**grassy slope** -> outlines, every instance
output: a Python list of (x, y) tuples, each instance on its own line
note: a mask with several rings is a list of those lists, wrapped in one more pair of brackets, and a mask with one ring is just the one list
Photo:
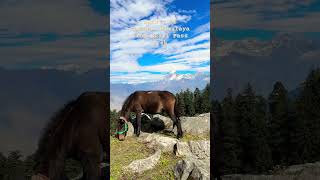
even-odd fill
[[(135, 137), (127, 137), (125, 141), (120, 141), (113, 137), (109, 137), (111, 138), (111, 153), (110, 151), (111, 159), (111, 180), (119, 180), (117, 179), (123, 180), (132, 179), (151, 180), (149, 179), (157, 180), (170, 179), (174, 179), (173, 170), (174, 166), (180, 158), (175, 157), (173, 153), (162, 153), (160, 160), (154, 169), (145, 172), (141, 174), (135, 174), (125, 173), (122, 171), (122, 167), (129, 165), (132, 161), (149, 157), (155, 152), (149, 149), (143, 144), (138, 142)], [(205, 140), (209, 139), (209, 135), (203, 135), (195, 136), (186, 134), (182, 140), (182, 141), (199, 140)]]

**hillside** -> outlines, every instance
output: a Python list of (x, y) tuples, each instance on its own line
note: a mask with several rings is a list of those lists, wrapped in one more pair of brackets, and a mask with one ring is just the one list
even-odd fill
[[(172, 122), (169, 118), (159, 115), (154, 116), (152, 121), (146, 118), (143, 118), (142, 129), (145, 130), (138, 138), (133, 133), (133, 126), (129, 122), (129, 131), (127, 137), (124, 141), (120, 141), (113, 137), (111, 137), (111, 179), (140, 179), (144, 180), (151, 179), (176, 179), (174, 178), (185, 180), (189, 178), (202, 179), (210, 179), (210, 141), (209, 137), (210, 121), (210, 114), (209, 113), (191, 117), (181, 117), (181, 123), (185, 136), (179, 140), (174, 135), (176, 130), (172, 130)], [(162, 129), (157, 128), (160, 120), (164, 126)], [(193, 125), (195, 124), (199, 125), (196, 127)]]

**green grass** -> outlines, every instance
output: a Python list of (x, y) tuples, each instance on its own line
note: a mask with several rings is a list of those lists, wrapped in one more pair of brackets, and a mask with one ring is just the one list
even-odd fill
[(162, 153), (159, 161), (155, 167), (151, 170), (146, 171), (141, 174), (135, 174), (127, 172), (124, 172), (122, 168), (130, 164), (132, 161), (146, 158), (150, 156), (154, 153), (153, 150), (148, 149), (144, 144), (138, 142), (135, 137), (127, 137), (124, 141), (120, 141), (114, 137), (110, 137), (111, 139), (111, 149), (110, 154), (111, 162), (110, 173), (111, 171), (110, 180), (128, 180), (135, 179), (148, 180), (152, 179), (153, 180), (174, 179), (173, 168), (174, 166), (180, 158), (175, 157), (173, 153)]
[(135, 175), (133, 179), (152, 180), (174, 180), (174, 176), (173, 169), (176, 164), (181, 158), (177, 158), (173, 153), (162, 153), (159, 161), (155, 167), (151, 170), (149, 170), (140, 175)]
[[(182, 139), (179, 140), (186, 142), (189, 141), (209, 140), (210, 140), (210, 134), (208, 133), (204, 134), (195, 135), (189, 134), (184, 134)], [(175, 138), (176, 138), (176, 135), (171, 131), (161, 131), (160, 134), (164, 136)]]
[[(146, 171), (141, 174), (135, 174), (128, 172), (124, 172), (122, 168), (130, 164), (132, 161), (146, 158), (152, 155), (154, 151), (146, 147), (146, 145), (142, 143), (138, 142), (136, 137), (127, 137), (124, 141), (120, 141), (114, 137), (110, 137), (111, 143), (111, 150), (110, 154), (111, 162), (110, 176), (111, 180), (137, 180), (135, 179), (144, 180), (162, 180), (164, 179), (169, 180), (174, 179), (173, 169), (175, 165), (181, 158), (176, 157), (172, 152), (166, 153), (162, 153), (159, 161), (155, 167), (151, 170)], [(210, 138), (209, 134), (204, 134), (196, 136), (195, 135), (185, 134), (181, 140), (186, 142), (191, 140), (195, 141), (200, 140), (209, 140)], [(161, 134), (168, 137), (176, 137), (173, 133), (163, 132)]]
[(110, 153), (110, 162), (111, 168), (110, 166), (111, 179), (117, 180), (118, 179), (124, 179), (125, 175), (122, 169), (125, 166), (129, 165), (132, 161), (145, 158), (151, 155), (152, 151), (148, 149), (145, 145), (140, 143), (133, 137), (127, 137), (124, 141), (120, 141), (114, 137), (110, 137), (110, 143), (111, 141), (110, 148), (111, 148)]
[(184, 134), (183, 138), (180, 140), (185, 142), (189, 141), (193, 141), (206, 140), (210, 140), (210, 134), (208, 133), (206, 134), (194, 135), (188, 134)]

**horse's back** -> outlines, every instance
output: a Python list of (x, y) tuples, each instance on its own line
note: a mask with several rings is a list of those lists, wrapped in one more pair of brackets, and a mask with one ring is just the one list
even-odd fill
[[(78, 103), (73, 112), (68, 118), (74, 122), (73, 126), (75, 133), (73, 142), (76, 148), (83, 149), (93, 148), (93, 146), (97, 146), (100, 142), (99, 138), (103, 138), (103, 141), (108, 141), (108, 138), (106, 138), (107, 131), (109, 120), (108, 122), (109, 112), (109, 93), (105, 92), (85, 92), (78, 97), (77, 101)], [(101, 137), (97, 137), (98, 134)]]
[(136, 96), (143, 95), (147, 96), (151, 96), (152, 98), (152, 96), (167, 97), (171, 97), (169, 98), (175, 97), (174, 94), (168, 91), (153, 90), (151, 91), (136, 91), (133, 93), (131, 94), (134, 94)]

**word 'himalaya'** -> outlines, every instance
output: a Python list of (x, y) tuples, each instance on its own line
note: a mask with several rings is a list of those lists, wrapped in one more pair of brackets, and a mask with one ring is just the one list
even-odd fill
[(158, 31), (156, 30), (160, 31), (164, 31), (179, 32), (185, 32), (190, 31), (190, 28), (188, 27), (181, 27), (177, 26), (171, 27), (163, 26), (158, 29), (156, 29), (152, 27), (134, 27), (133, 30), (136, 31)]

